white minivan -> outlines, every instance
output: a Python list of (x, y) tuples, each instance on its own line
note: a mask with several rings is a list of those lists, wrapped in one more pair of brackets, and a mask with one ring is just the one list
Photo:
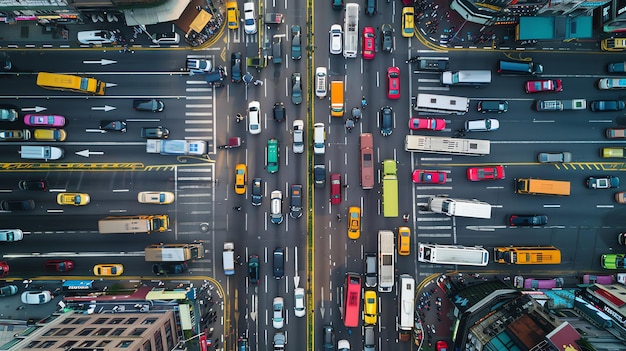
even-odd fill
[(470, 120), (465, 122), (465, 131), (493, 131), (499, 129), (499, 121), (496, 119), (481, 119), (479, 120)]
[(343, 51), (342, 47), (343, 35), (343, 30), (339, 24), (333, 24), (330, 29), (329, 50), (331, 54), (341, 54)]
[(325, 128), (324, 123), (315, 123), (314, 126), (314, 138), (313, 142), (314, 150), (314, 154), (324, 154), (325, 152)]

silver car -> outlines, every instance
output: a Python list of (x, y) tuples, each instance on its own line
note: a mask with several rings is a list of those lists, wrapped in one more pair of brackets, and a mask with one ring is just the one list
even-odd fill
[(300, 154), (304, 152), (304, 124), (303, 120), (293, 120), (293, 153)]
[(556, 163), (571, 162), (572, 158), (571, 153), (567, 152), (564, 152), (552, 153), (543, 152), (538, 154), (538, 162), (543, 163)]
[(329, 49), (331, 54), (341, 54), (342, 50), (343, 32), (341, 26), (338, 24), (333, 24), (330, 29), (330, 36), (329, 38), (330, 42)]

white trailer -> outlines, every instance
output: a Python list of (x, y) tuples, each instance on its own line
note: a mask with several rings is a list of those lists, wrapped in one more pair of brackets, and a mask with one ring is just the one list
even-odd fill
[(441, 213), (450, 216), (455, 216), (475, 218), (490, 219), (491, 217), (491, 205), (487, 203), (476, 200), (458, 199), (454, 199), (442, 196), (434, 196), (429, 199), (428, 204), (429, 210), (436, 213)]
[(418, 261), (435, 264), (467, 265), (476, 266), (486, 266), (489, 261), (489, 255), (488, 251), (481, 247), (468, 247), (457, 245), (443, 245), (423, 243), (418, 243)]

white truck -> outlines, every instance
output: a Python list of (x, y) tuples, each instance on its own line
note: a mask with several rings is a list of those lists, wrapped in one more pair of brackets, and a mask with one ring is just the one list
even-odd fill
[(490, 219), (491, 217), (491, 205), (487, 203), (476, 200), (458, 199), (449, 198), (444, 196), (432, 196), (428, 202), (428, 209), (435, 213), (445, 214), (449, 216), (455, 216), (475, 218)]
[(568, 100), (536, 100), (536, 110), (541, 112), (546, 111), (552, 111), (575, 110), (585, 110), (587, 106), (586, 99), (572, 99)]
[(162, 155), (202, 155), (206, 154), (207, 147), (206, 142), (195, 140), (170, 140), (148, 139), (146, 145), (146, 153), (159, 153)]
[(235, 271), (234, 243), (232, 242), (225, 242), (224, 244), (223, 257), (223, 263), (224, 271), (225, 275), (234, 275)]

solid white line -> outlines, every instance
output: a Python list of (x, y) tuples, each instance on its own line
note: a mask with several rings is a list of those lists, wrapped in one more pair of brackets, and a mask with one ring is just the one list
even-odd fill
[(210, 177), (180, 177), (180, 175), (177, 179), (181, 181), (207, 181), (213, 179)]
[(451, 89), (448, 87), (433, 87), (419, 86), (418, 85), (417, 90), (425, 90), (442, 91), (448, 91)]
[(423, 157), (419, 159), (422, 161), (452, 161), (452, 158), (447, 158), (443, 157), (437, 158)]
[(560, 204), (544, 204), (543, 207), (546, 208), (560, 208)]
[(186, 84), (194, 85), (203, 84), (207, 84), (207, 82), (202, 80), (190, 80), (186, 81)]
[(178, 170), (179, 173), (190, 173), (209, 172), (213, 170), (210, 168), (189, 168), (179, 167)]
[(616, 206), (612, 205), (596, 205), (597, 208), (613, 208)]
[(439, 238), (446, 237), (451, 237), (451, 234), (428, 234), (420, 233), (419, 235), (418, 233), (418, 238), (431, 237), (435, 237)]
[(186, 88), (185, 91), (188, 92), (207, 92), (211, 91), (211, 88)]

